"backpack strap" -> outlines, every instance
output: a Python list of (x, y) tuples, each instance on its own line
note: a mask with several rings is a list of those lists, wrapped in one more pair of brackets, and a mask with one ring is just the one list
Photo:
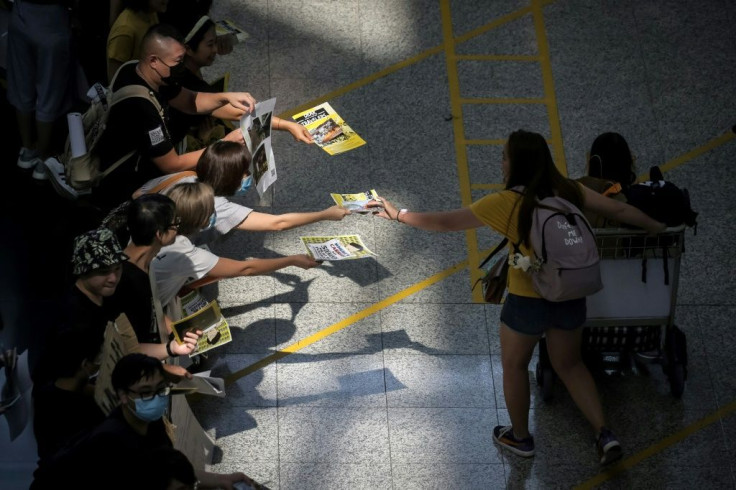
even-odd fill
[[(132, 97), (140, 97), (148, 100), (152, 103), (163, 120), (163, 109), (158, 101), (149, 88), (142, 85), (135, 84), (123, 87), (113, 93), (110, 99), (110, 108), (116, 104)], [(100, 178), (104, 178), (135, 154), (137, 150), (132, 150), (123, 156), (101, 173)], [(113, 83), (117, 75), (120, 70), (118, 70), (113, 78)], [(128, 61), (126, 64), (133, 63)], [(112, 88), (112, 81), (110, 85)]]
[(505, 247), (508, 242), (508, 238), (504, 238), (489, 254), (479, 265), (479, 268), (481, 268), (497, 253), (502, 249)]
[(155, 186), (151, 189), (145, 192), (145, 194), (151, 194), (158, 193), (163, 190), (167, 188), (180, 180), (197, 175), (195, 171), (183, 171), (172, 175)]

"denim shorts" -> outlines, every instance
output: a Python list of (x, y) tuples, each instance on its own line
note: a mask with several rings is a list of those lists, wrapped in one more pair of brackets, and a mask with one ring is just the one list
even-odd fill
[(566, 330), (574, 330), (583, 325), (586, 319), (587, 310), (586, 305), (586, 298), (577, 299), (560, 302), (551, 302), (541, 298), (534, 298), (508, 294), (505, 300), (501, 313), (501, 321), (515, 332), (527, 335), (541, 336), (549, 328), (556, 328)]

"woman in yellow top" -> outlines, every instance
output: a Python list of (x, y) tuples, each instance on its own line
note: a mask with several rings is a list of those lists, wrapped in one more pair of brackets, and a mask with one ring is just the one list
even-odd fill
[(158, 13), (166, 12), (168, 0), (122, 0), (124, 9), (117, 17), (110, 30), (107, 41), (107, 69), (108, 81), (112, 79), (118, 68), (127, 61), (139, 59), (143, 39), (149, 28), (159, 23)]
[[(528, 420), (530, 401), (528, 366), (538, 340), (544, 335), (553, 367), (597, 435), (596, 443), (601, 463), (605, 465), (621, 457), (620, 443), (606, 425), (594, 381), (581, 358), (580, 347), (582, 328), (586, 315), (586, 298), (560, 302), (548, 302), (533, 290), (531, 277), (520, 269), (511, 268), (509, 272), (508, 296), (502, 309), (500, 335), (503, 371), (503, 390), (512, 425), (494, 427), (493, 438), (496, 443), (523, 457), (534, 456), (534, 441), (529, 431)], [(536, 200), (553, 195), (563, 197), (579, 207), (656, 233), (665, 229), (665, 225), (653, 220), (637, 209), (624, 203), (604, 197), (566, 178), (556, 169), (545, 139), (536, 133), (520, 130), (512, 133), (504, 147), (502, 165), (506, 190), (485, 196), (468, 207), (444, 212), (410, 212), (405, 209), (399, 210), (383, 198), (372, 206), (383, 206), (378, 216), (418, 228), (435, 231), (460, 231), (486, 225), (509, 239), (510, 244), (519, 243), (522, 254), (530, 256), (529, 234)], [(517, 186), (525, 186), (524, 195), (509, 189)]]

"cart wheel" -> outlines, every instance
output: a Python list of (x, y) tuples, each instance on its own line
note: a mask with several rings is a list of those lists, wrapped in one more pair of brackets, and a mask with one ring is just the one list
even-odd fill
[(671, 393), (675, 398), (679, 399), (682, 395), (684, 390), (685, 376), (685, 365), (678, 363), (674, 363), (669, 366), (669, 371), (668, 375), (670, 384)]

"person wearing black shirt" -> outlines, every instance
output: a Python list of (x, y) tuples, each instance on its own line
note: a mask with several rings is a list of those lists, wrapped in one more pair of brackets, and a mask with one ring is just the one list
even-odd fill
[[(128, 199), (137, 188), (150, 179), (161, 175), (194, 168), (202, 150), (178, 155), (168, 131), (166, 116), (168, 105), (188, 114), (211, 114), (229, 120), (239, 120), (242, 115), (251, 112), (255, 106), (255, 100), (248, 92), (226, 92), (214, 93), (194, 92), (181, 86), (177, 81), (182, 72), (185, 49), (175, 28), (165, 24), (157, 24), (150, 29), (144, 38), (140, 60), (123, 65), (118, 71), (112, 85), (113, 92), (129, 85), (140, 85), (148, 88), (163, 109), (161, 114), (151, 101), (141, 97), (132, 97), (122, 101), (110, 108), (107, 123), (96, 148), (100, 159), (100, 170), (105, 171), (117, 161), (132, 151), (133, 155), (116, 168), (94, 188), (91, 198), (93, 204), (104, 211), (108, 211)], [(243, 136), (238, 131), (226, 134), (225, 139), (244, 144)]]

